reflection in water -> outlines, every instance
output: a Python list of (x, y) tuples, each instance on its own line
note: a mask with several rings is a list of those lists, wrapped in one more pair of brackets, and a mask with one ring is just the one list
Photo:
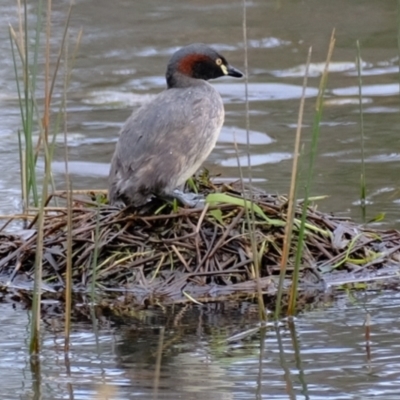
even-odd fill
[[(265, 399), (299, 398), (310, 399), (343, 399), (366, 398), (379, 394), (386, 399), (400, 391), (400, 350), (398, 342), (399, 329), (396, 321), (400, 308), (400, 297), (397, 292), (384, 295), (361, 295), (350, 300), (344, 297), (328, 308), (315, 309), (297, 317), (294, 321), (281, 323), (278, 327), (271, 323), (260, 330), (256, 314), (248, 303), (235, 310), (220, 306), (187, 307), (170, 314), (161, 311), (143, 312), (139, 318), (111, 323), (111, 327), (102, 320), (97, 334), (90, 323), (76, 323), (71, 340), (71, 352), (64, 356), (62, 333), (53, 333), (49, 325), (43, 332), (42, 354), (39, 365), (33, 370), (29, 360), (27, 346), (29, 338), (27, 312), (19, 310), (11, 310), (9, 305), (1, 305), (0, 344), (0, 373), (2, 377), (2, 399), (27, 398), (32, 398), (31, 393), (42, 393), (42, 399), (104, 399), (107, 392), (112, 399), (153, 399), (156, 392), (159, 399)], [(368, 312), (370, 316), (370, 342), (364, 324)]]

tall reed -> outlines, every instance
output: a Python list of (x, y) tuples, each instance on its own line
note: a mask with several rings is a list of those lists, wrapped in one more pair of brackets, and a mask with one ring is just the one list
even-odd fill
[[(250, 207), (247, 206), (247, 202), (245, 202), (246, 220), (247, 220), (248, 230), (250, 236), (252, 256), (256, 282), (257, 286), (257, 296), (260, 321), (264, 322), (267, 320), (267, 316), (260, 282), (260, 260), (257, 245), (257, 239), (255, 233), (255, 217), (253, 197), (251, 160), (250, 151), (250, 126), (249, 113), (248, 78), (248, 56), (247, 33), (247, 7), (246, 0), (243, 0), (243, 18), (242, 23), (243, 31), (244, 53), (244, 64), (245, 86), (245, 110), (246, 132), (247, 158), (250, 201)], [(245, 195), (243, 176), (241, 176), (241, 180), (243, 188), (243, 195)]]
[[(53, 92), (59, 69), (68, 29), (72, 5), (71, 3), (63, 38), (56, 63), (51, 74), (51, 44), (52, 0), (47, 0), (45, 8), (43, 0), (38, 0), (36, 7), (36, 13), (31, 17), (36, 19), (34, 34), (31, 38), (29, 24), (31, 16), (28, 10), (27, 0), (21, 1), (17, 0), (17, 5), (19, 16), (19, 22), (17, 32), (11, 25), (9, 29), (16, 83), (20, 107), (22, 134), (19, 130), (22, 197), (24, 212), (28, 213), (31, 204), (38, 208), (36, 253), (35, 258), (35, 269), (30, 350), (31, 354), (37, 354), (40, 350), (40, 320), (43, 244), (45, 233), (43, 229), (45, 214), (44, 210), (48, 196), (48, 188), (52, 182), (51, 163), (57, 130), (53, 130), (53, 139), (49, 140), (52, 129), (50, 112)], [(44, 174), (40, 183), (37, 173), (37, 163), (39, 156), (43, 156), (44, 166)], [(38, 94), (38, 83), (41, 78), (44, 84), (43, 105)], [(44, 63), (44, 77), (39, 76), (38, 72)], [(35, 131), (39, 131), (38, 141), (34, 144), (34, 135)], [(41, 37), (44, 31), (45, 38), (44, 49), (41, 43)]]
[[(288, 315), (292, 315), (295, 313), (297, 297), (299, 274), (306, 228), (306, 219), (315, 161), (321, 119), (323, 108), (323, 99), (327, 81), (328, 69), (334, 46), (335, 40), (333, 31), (331, 36), (326, 63), (321, 79), (316, 104), (312, 133), (311, 148), (305, 188), (305, 193), (301, 220), (298, 229), (298, 238), (295, 256), (295, 263), (290, 294), (289, 296)], [(311, 56), (311, 49), (310, 47), (307, 59), (302, 95), (300, 103), (297, 126), (290, 190), (288, 201), (287, 221), (285, 229), (284, 245), (283, 247), (279, 280), (275, 310), (274, 316), (277, 320), (281, 314), (283, 290), (283, 286), (286, 275), (288, 257), (291, 245), (291, 241), (294, 218), (294, 206), (296, 198), (298, 171), (298, 162), (300, 151), (300, 144), (302, 119), (304, 107), (306, 85)]]
[[(40, 35), (42, 28), (42, 16), (43, 0), (39, 0), (37, 4), (36, 26), (35, 31), (32, 59), (29, 45), (30, 41), (28, 22), (28, 11), (27, 0), (24, 0), (23, 5), (17, 0), (17, 7), (19, 22), (17, 31), (11, 26), (9, 26), (9, 33), (19, 102), (22, 126), (22, 132), (18, 129), (18, 137), (20, 145), (21, 180), (22, 188), (21, 193), (25, 213), (29, 210), (30, 199), (37, 208), (39, 201), (36, 174), (36, 159), (35, 146), (33, 142), (34, 124), (34, 113), (37, 118), (36, 97), (36, 89), (38, 65), (38, 58), (40, 43)], [(20, 82), (20, 78), (18, 58), (21, 64), (22, 82)]]
[(297, 298), (299, 272), (303, 253), (303, 248), (306, 232), (306, 225), (307, 209), (309, 205), (309, 201), (315, 165), (315, 161), (317, 152), (317, 148), (320, 132), (320, 123), (322, 118), (324, 102), (324, 96), (327, 83), (329, 67), (335, 44), (335, 29), (333, 29), (330, 40), (324, 69), (321, 77), (318, 94), (316, 102), (316, 107), (312, 130), (311, 151), (309, 159), (309, 163), (305, 188), (304, 199), (302, 210), (302, 215), (299, 230), (298, 240), (295, 258), (294, 275), (293, 273), (292, 288), (290, 293), (288, 315), (294, 315)]
[(65, 176), (67, 196), (67, 255), (65, 281), (65, 314), (64, 349), (66, 354), (69, 352), (70, 344), (71, 320), (72, 306), (72, 209), (73, 205), (72, 192), (72, 184), (69, 176), (68, 161), (67, 129), (67, 98), (68, 76), (68, 42), (65, 47), (65, 58), (64, 81), (63, 110), (64, 118), (64, 152), (65, 172)]
[(292, 232), (293, 228), (295, 204), (296, 200), (297, 183), (298, 173), (298, 163), (300, 156), (301, 132), (304, 110), (309, 68), (311, 59), (312, 48), (310, 46), (307, 58), (301, 98), (298, 115), (293, 162), (290, 188), (288, 200), (288, 206), (282, 254), (276, 304), (275, 313), (275, 319), (279, 318), (282, 299), (284, 280), (286, 276), (287, 267), (287, 263), (291, 246)]

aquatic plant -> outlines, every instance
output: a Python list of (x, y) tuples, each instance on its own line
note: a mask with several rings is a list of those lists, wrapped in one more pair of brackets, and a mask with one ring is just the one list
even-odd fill
[[(31, 15), (28, 9), (27, 0), (21, 1), (17, 0), (17, 7), (19, 19), (18, 29), (9, 26), (9, 31), (15, 72), (16, 84), (20, 107), (22, 131), (18, 131), (21, 172), (21, 191), (24, 213), (27, 217), (32, 206), (38, 209), (36, 229), (37, 233), (36, 242), (34, 293), (33, 293), (31, 342), (30, 349), (32, 354), (37, 354), (39, 349), (40, 315), (44, 230), (44, 209), (48, 194), (49, 184), (55, 189), (52, 178), (51, 167), (56, 136), (59, 130), (61, 116), (65, 116), (66, 91), (68, 85), (70, 72), (65, 59), (64, 72), (63, 98), (55, 125), (51, 127), (51, 117), (50, 113), (54, 89), (60, 70), (60, 64), (66, 48), (66, 41), (72, 7), (71, 2), (65, 24), (64, 32), (52, 74), (50, 69), (51, 47), (50, 43), (51, 34), (52, 1), (48, 0), (45, 10), (43, 0), (39, 0), (36, 6), (36, 11), (33, 16), (36, 20), (33, 38), (31, 37), (30, 24)], [(42, 155), (44, 164), (44, 174), (42, 180), (38, 175), (38, 160)], [(38, 83), (41, 79), (44, 84), (44, 97), (38, 94), (40, 87)], [(44, 75), (39, 77), (39, 71), (44, 63)], [(39, 134), (36, 144), (34, 140), (34, 134), (37, 130)], [(40, 45), (44, 29), (45, 45)]]

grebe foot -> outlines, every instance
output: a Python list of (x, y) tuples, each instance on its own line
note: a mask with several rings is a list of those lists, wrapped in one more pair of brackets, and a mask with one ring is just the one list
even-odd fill
[(201, 195), (194, 193), (183, 193), (182, 191), (175, 189), (172, 194), (172, 197), (176, 199), (183, 205), (192, 208), (203, 208), (205, 203), (205, 199), (203, 195)]

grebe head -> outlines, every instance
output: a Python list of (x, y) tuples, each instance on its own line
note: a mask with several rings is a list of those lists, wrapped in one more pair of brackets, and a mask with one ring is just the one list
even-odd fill
[(169, 88), (187, 86), (191, 84), (188, 78), (204, 80), (214, 79), (223, 76), (242, 77), (243, 75), (240, 71), (230, 66), (226, 59), (213, 49), (205, 44), (198, 43), (186, 46), (174, 53), (168, 64), (166, 75), (167, 83)]

